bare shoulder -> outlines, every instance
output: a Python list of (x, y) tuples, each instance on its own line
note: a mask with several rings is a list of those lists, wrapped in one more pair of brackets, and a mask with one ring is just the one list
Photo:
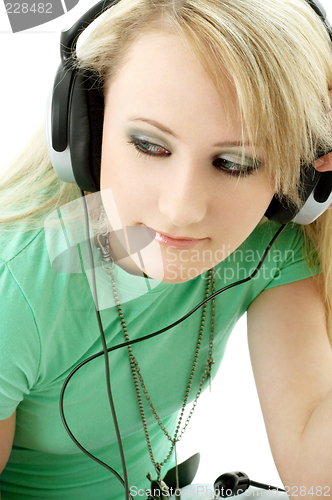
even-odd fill
[(272, 452), (280, 473), (293, 460), (305, 426), (317, 406), (332, 388), (332, 352), (328, 338), (326, 323), (326, 313), (320, 277), (313, 277), (264, 291), (257, 297), (248, 310), (248, 337), (250, 353), (257, 388)]
[(5, 466), (7, 462), (12, 448), (15, 431), (16, 419), (16, 411), (8, 418), (0, 421), (0, 474)]

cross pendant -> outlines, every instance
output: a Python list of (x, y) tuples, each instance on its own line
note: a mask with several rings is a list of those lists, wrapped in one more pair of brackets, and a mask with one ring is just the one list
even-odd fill
[(149, 500), (165, 500), (169, 498), (170, 497), (169, 490), (168, 486), (166, 484), (160, 477), (155, 480), (153, 480), (151, 472), (150, 471), (147, 475), (147, 477), (151, 484), (150, 489), (150, 493)]

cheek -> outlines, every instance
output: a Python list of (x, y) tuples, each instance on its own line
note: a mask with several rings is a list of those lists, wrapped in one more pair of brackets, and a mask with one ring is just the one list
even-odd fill
[(120, 165), (122, 164), (121, 151), (116, 145), (116, 142), (110, 130), (103, 138), (102, 150), (101, 165), (101, 177), (100, 181), (101, 189), (106, 189), (110, 188), (114, 189), (114, 181), (118, 184), (118, 179), (121, 179)]
[(226, 201), (222, 200), (219, 206), (219, 217), (223, 219), (228, 226), (232, 226), (234, 224), (242, 226), (257, 224), (263, 216), (273, 197), (274, 193), (273, 189), (268, 182), (263, 182), (256, 185), (253, 183), (242, 187), (238, 187), (228, 192), (226, 196)]
[(227, 194), (227, 199), (221, 201), (215, 212), (216, 216), (213, 221), (215, 234), (217, 245), (224, 244), (229, 245), (232, 250), (244, 242), (244, 241), (255, 228), (264, 215), (273, 197), (274, 193), (273, 189), (268, 181), (264, 181), (255, 186), (253, 182), (250, 187), (248, 185), (238, 189), (238, 194), (236, 189)]
[(273, 181), (268, 177), (267, 173), (263, 173), (257, 180), (254, 185), (252, 189), (247, 192), (244, 200), (243, 207), (243, 211), (248, 212), (248, 216), (261, 219), (265, 213), (272, 200), (275, 193), (275, 187)]
[(123, 202), (123, 195), (124, 189), (128, 189), (128, 183), (125, 182), (125, 178), (120, 166), (124, 163), (121, 160), (121, 153), (116, 146), (116, 141), (112, 141), (112, 134), (108, 133), (103, 139), (101, 166), (101, 175), (100, 182), (102, 201), (110, 224), (114, 230), (123, 227), (123, 210), (126, 205)]
[(101, 189), (104, 206), (109, 219), (113, 218), (113, 213), (117, 212), (119, 217), (124, 225), (131, 225), (136, 223), (142, 221), (143, 216), (147, 213), (155, 211), (156, 195), (156, 191), (146, 173), (147, 168), (139, 166), (134, 154), (126, 144), (121, 148), (117, 148), (110, 140), (103, 148), (101, 167)]

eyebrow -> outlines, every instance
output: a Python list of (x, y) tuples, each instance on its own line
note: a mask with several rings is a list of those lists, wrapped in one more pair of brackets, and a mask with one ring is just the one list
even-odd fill
[[(158, 122), (157, 121), (142, 117), (132, 117), (128, 119), (130, 120), (128, 121), (142, 121), (151, 125), (157, 128), (163, 132), (168, 134), (172, 136), (177, 139), (179, 139), (179, 138), (172, 130)], [(247, 141), (246, 140), (243, 144), (242, 141), (223, 141), (225, 142), (220, 142), (214, 145), (213, 147), (232, 147), (251, 146), (251, 144)]]

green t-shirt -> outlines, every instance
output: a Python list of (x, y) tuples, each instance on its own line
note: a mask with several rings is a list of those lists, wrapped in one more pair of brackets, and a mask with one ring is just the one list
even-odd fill
[[(100, 500), (124, 498), (124, 490), (112, 474), (80, 452), (64, 430), (59, 413), (59, 396), (63, 383), (72, 369), (88, 357), (102, 350), (88, 273), (82, 267), (83, 243), (78, 246), (78, 262), (71, 267), (71, 272), (59, 272), (52, 268), (45, 240), (45, 230), (2, 234), (0, 240), (1, 331), (0, 336), (0, 419), (8, 418), (17, 408), (17, 422), (13, 449), (7, 465), (0, 477), (1, 499), (37, 499)], [(183, 323), (155, 338), (136, 344), (132, 348), (153, 403), (170, 434), (174, 432), (178, 411), (182, 406), (194, 356), (201, 320), (202, 308)], [(262, 269), (253, 280), (226, 291), (216, 298), (214, 353), (214, 374), (220, 365), (229, 336), (236, 322), (262, 290), (308, 277), (318, 272), (310, 270), (304, 261), (302, 232), (294, 225), (286, 228), (273, 247)], [(106, 389), (104, 360), (101, 355), (80, 369), (71, 380), (66, 391), (64, 405), (66, 419), (73, 433), (85, 448), (123, 475)], [(115, 277), (130, 338), (134, 339), (157, 330), (181, 317), (205, 297), (206, 274), (181, 284), (157, 283), (143, 278), (128, 274), (115, 265)], [(148, 488), (147, 472), (154, 472), (149, 456), (130, 368), (127, 347), (110, 353), (111, 386), (126, 458), (130, 485), (136, 488)], [(247, 276), (254, 268), (279, 225), (268, 222), (258, 226), (240, 247), (216, 267), (216, 289)], [(166, 457), (170, 444), (159, 427), (143, 395), (146, 419), (155, 458), (159, 463)], [(124, 339), (116, 307), (101, 307), (101, 317), (108, 346), (122, 343)], [(194, 399), (208, 355), (210, 302), (190, 400)], [(112, 296), (112, 288), (108, 277), (100, 267), (100, 256), (95, 248), (95, 260), (99, 261), (97, 269), (97, 287), (99, 294)], [(163, 475), (172, 464), (171, 459), (163, 471)]]

